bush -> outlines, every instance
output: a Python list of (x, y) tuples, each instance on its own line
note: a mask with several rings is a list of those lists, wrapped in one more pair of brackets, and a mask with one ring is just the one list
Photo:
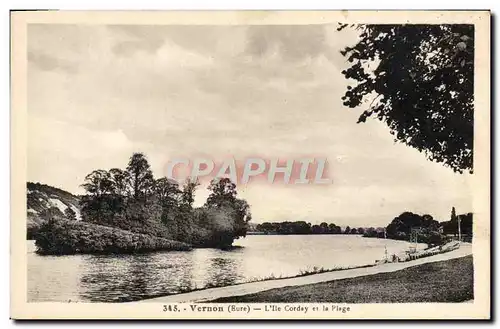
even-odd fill
[(143, 234), (134, 233), (120, 229), (114, 228), (83, 222), (71, 222), (52, 219), (42, 224), (37, 234), (35, 243), (39, 254), (44, 254), (59, 255), (84, 253), (97, 254), (122, 253), (135, 253), (164, 250), (189, 250), (192, 248), (188, 244), (159, 237)]
[(235, 223), (236, 219), (231, 209), (223, 208), (216, 209), (212, 208), (198, 208), (193, 211), (194, 220), (193, 221), (194, 226), (191, 232), (192, 240), (193, 245), (200, 247), (212, 247), (223, 248), (231, 246), (237, 235), (235, 231), (239, 229)]

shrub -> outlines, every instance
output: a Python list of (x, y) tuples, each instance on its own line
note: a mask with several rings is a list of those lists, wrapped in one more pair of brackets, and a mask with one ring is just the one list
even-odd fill
[(124, 253), (135, 253), (164, 250), (189, 250), (192, 248), (188, 244), (159, 237), (127, 231), (121, 229), (108, 227), (84, 222), (72, 222), (52, 219), (42, 224), (37, 234), (35, 243), (39, 254), (46, 254), (57, 255), (87, 253), (95, 254)]

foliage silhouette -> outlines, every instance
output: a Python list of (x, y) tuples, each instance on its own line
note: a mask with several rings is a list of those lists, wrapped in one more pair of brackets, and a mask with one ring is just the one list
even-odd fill
[[(93, 224), (122, 230), (131, 234), (138, 234), (158, 238), (176, 240), (198, 247), (228, 248), (233, 242), (235, 238), (245, 237), (251, 217), (250, 207), (245, 200), (236, 198), (236, 185), (226, 178), (213, 180), (209, 186), (210, 194), (205, 205), (199, 208), (193, 207), (196, 191), (199, 185), (198, 180), (188, 179), (181, 188), (177, 182), (165, 177), (155, 179), (145, 156), (140, 153), (135, 153), (131, 157), (126, 170), (115, 168), (108, 171), (100, 169), (95, 170), (85, 177), (85, 182), (81, 185), (88, 193), (81, 197), (81, 214), (84, 222), (88, 225)], [(84, 234), (90, 226), (71, 226), (71, 234), (77, 234), (79, 228), (85, 228), (79, 233)], [(41, 232), (40, 240), (47, 239), (48, 230), (46, 226)], [(231, 186), (231, 194), (214, 187)], [(49, 218), (62, 217), (63, 214), (56, 213), (45, 216)], [(62, 238), (57, 240), (66, 244), (66, 239)], [(52, 250), (52, 247), (44, 247), (44, 250)], [(54, 228), (60, 227), (51, 222)], [(154, 247), (145, 247), (148, 251)], [(83, 248), (88, 251), (93, 248)], [(60, 235), (65, 236), (62, 230)], [(46, 211), (57, 211), (50, 209)]]
[[(342, 72), (346, 79), (355, 80), (354, 85), (348, 87), (343, 97), (344, 105), (353, 108), (367, 104), (357, 122), (365, 122), (367, 118), (372, 117), (386, 123), (396, 140), (425, 153), (428, 159), (445, 165), (458, 172), (473, 171), (473, 100), (474, 52), (474, 29), (472, 25), (350, 25), (360, 31), (360, 39), (356, 45), (346, 48), (341, 52), (348, 60), (351, 66)], [(340, 24), (339, 31), (349, 26)]]

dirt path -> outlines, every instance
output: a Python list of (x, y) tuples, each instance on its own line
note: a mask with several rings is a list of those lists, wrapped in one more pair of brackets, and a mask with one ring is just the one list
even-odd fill
[(472, 254), (472, 245), (467, 243), (463, 243), (460, 248), (449, 252), (407, 262), (399, 263), (391, 263), (379, 265), (373, 267), (344, 270), (311, 275), (302, 277), (247, 283), (236, 285), (196, 291), (180, 294), (148, 299), (139, 302), (173, 303), (178, 302), (196, 302), (207, 301), (224, 297), (238, 296), (256, 293), (270, 289), (311, 284), (336, 280), (356, 277), (381, 273), (393, 272), (421, 264), (448, 260), (467, 256)]

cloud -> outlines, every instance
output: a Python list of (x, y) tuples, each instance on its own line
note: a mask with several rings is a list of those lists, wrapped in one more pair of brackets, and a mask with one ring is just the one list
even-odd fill
[[(428, 212), (446, 214), (451, 205), (465, 204), (469, 197), (468, 176), (456, 174), (438, 164), (432, 163), (416, 150), (395, 143), (384, 124), (374, 121), (356, 124), (361, 109), (345, 109), (340, 99), (348, 83), (340, 73), (345, 63), (338, 50), (356, 41), (356, 33), (335, 31), (334, 25), (283, 26), (123, 26), (77, 25), (30, 25), (28, 44), (30, 61), (28, 69), (28, 115), (30, 119), (29, 148), (29, 178), (75, 191), (85, 175), (95, 168), (124, 167), (131, 152), (141, 151), (148, 155), (156, 175), (162, 174), (166, 162), (174, 157), (207, 154), (215, 158), (229, 155), (241, 158), (255, 155), (267, 157), (294, 158), (306, 155), (327, 157), (330, 161), (334, 185), (322, 188), (271, 186), (258, 184), (241, 187), (241, 193), (251, 204), (256, 219), (271, 220), (288, 216), (307, 218), (312, 221), (334, 218), (341, 223), (346, 217), (360, 220), (375, 217), (385, 220), (395, 212), (428, 207)], [(206, 191), (199, 191), (198, 204), (206, 195)]]
[(249, 55), (262, 58), (277, 52), (283, 60), (292, 61), (300, 61), (310, 57), (314, 58), (326, 52), (328, 47), (325, 38), (325, 27), (322, 25), (311, 25), (306, 27), (298, 25), (292, 26), (253, 26), (248, 30), (246, 52)]
[(68, 73), (76, 73), (77, 69), (76, 65), (68, 61), (63, 60), (49, 55), (46, 55), (42, 53), (28, 52), (28, 62), (32, 63), (40, 68), (40, 69), (48, 71), (57, 70), (59, 69)]

